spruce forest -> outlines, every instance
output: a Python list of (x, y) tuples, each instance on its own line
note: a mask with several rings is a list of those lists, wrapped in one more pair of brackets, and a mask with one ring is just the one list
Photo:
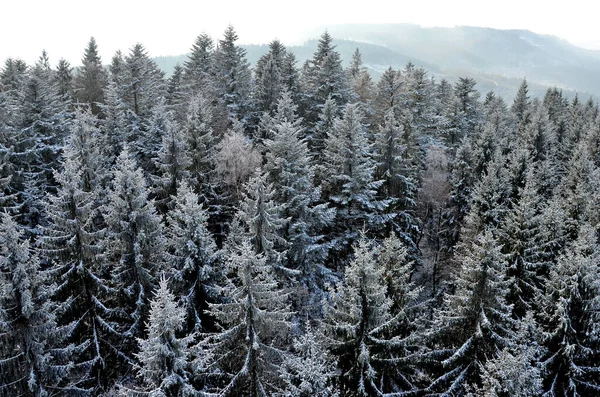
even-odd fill
[(140, 43), (104, 62), (92, 37), (77, 67), (62, 59), (53, 67), (45, 51), (33, 66), (13, 57), (0, 70), (0, 396), (277, 396), (281, 397), (420, 396), (600, 396), (600, 114), (597, 102), (568, 97), (553, 87), (541, 98), (530, 97), (525, 79), (514, 99), (477, 91), (475, 79), (437, 80), (421, 67), (409, 63), (401, 70), (387, 69), (377, 82), (368, 73), (357, 50), (346, 69), (327, 32), (323, 33), (313, 57), (301, 66), (277, 39), (252, 69), (231, 25), (217, 41), (205, 34), (198, 36), (186, 61), (167, 78)]

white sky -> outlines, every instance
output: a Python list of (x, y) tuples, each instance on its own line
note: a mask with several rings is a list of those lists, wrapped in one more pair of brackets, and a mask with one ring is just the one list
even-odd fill
[(240, 38), (240, 43), (266, 43), (277, 37), (286, 44), (300, 43), (306, 39), (306, 33), (318, 27), (344, 23), (413, 23), (425, 26), (448, 26), (465, 25), (509, 29), (527, 29), (539, 33), (552, 34), (566, 39), (575, 44), (600, 50), (600, 25), (598, 21), (600, 3), (593, 0), (546, 1), (514, 0), (368, 0), (300, 0), (293, 2), (282, 0), (171, 0), (158, 2), (154, 0), (9, 0), (0, 5), (0, 63), (9, 57), (18, 57), (32, 64), (45, 48), (53, 64), (62, 56), (74, 65), (78, 65), (89, 38), (95, 36), (103, 62), (108, 63), (117, 49), (127, 52), (134, 43), (141, 42), (152, 56), (181, 54), (188, 52), (198, 34), (205, 32), (218, 40), (228, 24), (232, 23)]

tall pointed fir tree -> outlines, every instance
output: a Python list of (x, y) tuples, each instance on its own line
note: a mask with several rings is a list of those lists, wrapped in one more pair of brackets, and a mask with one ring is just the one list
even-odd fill
[(215, 157), (217, 152), (217, 142), (212, 125), (214, 116), (210, 102), (206, 96), (199, 94), (190, 99), (187, 109), (187, 115), (183, 127), (184, 140), (187, 147), (190, 162), (189, 167), (190, 175), (192, 179), (190, 182), (192, 186), (197, 193), (202, 194), (202, 198), (207, 205), (214, 205), (215, 197), (216, 193), (213, 186)]
[(56, 179), (59, 184), (58, 193), (47, 198), (46, 210), (49, 225), (44, 228), (42, 243), (43, 253), (50, 259), (58, 287), (54, 293), (53, 299), (58, 302), (62, 302), (57, 321), (62, 326), (72, 325), (69, 341), (84, 348), (76, 359), (79, 378), (82, 384), (93, 388), (97, 391), (107, 386), (110, 378), (115, 376), (110, 367), (110, 356), (113, 352), (107, 344), (107, 330), (104, 325), (107, 314), (104, 304), (110, 291), (107, 279), (100, 269), (99, 257), (101, 252), (99, 244), (103, 230), (98, 230), (95, 220), (97, 208), (97, 191), (86, 189), (85, 171), (87, 166), (78, 155), (73, 143), (65, 148), (62, 172), (56, 172)]
[(187, 93), (191, 97), (199, 94), (202, 92), (206, 94), (210, 89), (212, 70), (214, 59), (214, 44), (212, 38), (208, 35), (202, 32), (196, 39), (191, 49), (190, 54), (183, 65), (183, 78)]
[(164, 72), (162, 72), (154, 60), (149, 57), (143, 45), (137, 42), (131, 49), (129, 54), (124, 59), (123, 81), (120, 83), (123, 88), (123, 98), (133, 112), (142, 119), (148, 116), (158, 100), (164, 96), (166, 88), (164, 78)]
[(185, 182), (189, 182), (191, 177), (189, 170), (191, 163), (190, 154), (185, 137), (184, 133), (177, 123), (172, 118), (167, 115), (162, 133), (162, 142), (157, 154), (153, 159), (156, 169), (156, 179), (154, 183), (157, 190), (157, 195), (161, 212), (166, 213), (168, 209), (172, 208), (172, 201), (177, 192), (180, 185)]
[(275, 201), (273, 184), (267, 181), (267, 174), (261, 168), (257, 168), (244, 187), (238, 210), (235, 216), (230, 241), (233, 246), (248, 241), (256, 254), (263, 254), (273, 266), (281, 267), (281, 255), (287, 247), (287, 241), (281, 237), (282, 231), (288, 220), (282, 217), (282, 205)]
[(455, 291), (445, 297), (443, 306), (436, 310), (428, 337), (432, 338), (431, 350), (427, 354), (432, 365), (431, 370), (434, 380), (425, 391), (442, 395), (464, 396), (467, 387), (480, 386), (482, 381), (482, 369), (486, 362), (494, 358), (502, 348), (509, 346), (514, 335), (514, 322), (511, 318), (511, 307), (506, 304), (505, 299), (508, 289), (506, 277), (506, 262), (499, 245), (490, 232), (486, 231), (476, 236), (465, 248), (465, 252), (460, 259), (461, 265), (455, 281), (456, 287)]
[(45, 191), (53, 191), (56, 185), (53, 179), (53, 170), (59, 168), (58, 162), (64, 139), (67, 133), (67, 125), (70, 115), (65, 101), (59, 96), (57, 88), (52, 80), (53, 72), (49, 67), (47, 55), (44, 51), (35, 66), (30, 70), (19, 95), (17, 104), (18, 118), (15, 124), (18, 133), (13, 139), (15, 172), (11, 182), (15, 190), (19, 192), (20, 215), (19, 220), (22, 224), (27, 225), (31, 233), (38, 233), (37, 226), (43, 222), (43, 212), (40, 201)]
[(207, 317), (208, 302), (215, 300), (214, 284), (219, 276), (216, 247), (213, 238), (207, 229), (208, 215), (199, 200), (199, 196), (193, 192), (187, 183), (183, 182), (178, 185), (173, 208), (167, 215), (166, 261), (172, 265), (174, 290), (182, 298), (187, 315), (184, 330), (189, 332), (193, 330), (212, 330), (213, 326)]
[(583, 224), (580, 229), (578, 239), (568, 246), (564, 254), (559, 257), (546, 285), (541, 322), (544, 330), (544, 345), (548, 352), (542, 362), (544, 379), (544, 396), (568, 395), (573, 396), (588, 396), (597, 395), (600, 391), (600, 380), (598, 326), (598, 313), (600, 301), (600, 284), (598, 278), (598, 250), (596, 233), (590, 225)]
[(73, 93), (73, 70), (69, 62), (62, 58), (58, 62), (53, 78), (54, 83), (57, 88), (58, 94), (61, 99), (65, 101), (70, 101)]
[(282, 92), (286, 87), (284, 85), (284, 64), (287, 53), (285, 46), (279, 40), (273, 40), (269, 45), (269, 52), (261, 57), (258, 61), (255, 70), (255, 80), (254, 95), (256, 103), (256, 107), (259, 112), (266, 112), (272, 115), (277, 108), (277, 104)]
[(373, 249), (365, 238), (359, 241), (354, 250), (354, 257), (345, 270), (345, 279), (332, 290), (330, 298), (325, 307), (325, 315), (323, 320), (324, 342), (333, 358), (337, 359), (339, 372), (335, 384), (341, 396), (366, 396), (381, 395), (395, 390), (387, 389), (389, 383), (387, 377), (389, 371), (396, 363), (391, 357), (395, 357), (394, 350), (402, 343), (399, 339), (390, 337), (389, 332), (396, 326), (396, 318), (389, 313), (393, 302), (386, 295), (386, 289), (383, 283), (383, 269), (377, 266)]
[(297, 304), (301, 306), (301, 314), (318, 309), (325, 278), (329, 272), (323, 265), (327, 255), (327, 246), (324, 241), (322, 231), (333, 221), (334, 213), (325, 203), (320, 203), (320, 189), (314, 185), (315, 169), (305, 140), (301, 139), (302, 128), (295, 112), (296, 107), (291, 101), (291, 95), (285, 92), (278, 102), (278, 109), (270, 127), (271, 138), (265, 142), (266, 152), (266, 163), (264, 168), (269, 180), (273, 185), (274, 193), (273, 198), (281, 207), (281, 216), (288, 220), (280, 234), (289, 243), (284, 266), (300, 272), (300, 287), (296, 291)]
[(476, 127), (480, 125), (481, 121), (481, 109), (479, 100), (480, 96), (479, 92), (475, 89), (476, 81), (470, 78), (460, 78), (454, 87), (452, 100), (448, 108), (446, 109), (445, 116), (447, 123), (443, 128), (443, 134), (447, 144), (451, 147), (456, 147), (462, 140), (466, 136), (471, 136), (475, 131)]
[(60, 394), (77, 395), (86, 395), (90, 391), (81, 387), (70, 377), (73, 366), (72, 360), (77, 351), (75, 346), (67, 344), (66, 339), (74, 326), (57, 326), (55, 314), (56, 306), (50, 300), (56, 286), (49, 280), (49, 272), (41, 268), (39, 258), (33, 253), (28, 240), (24, 236), (22, 230), (10, 216), (4, 213), (0, 225), (0, 394), (4, 396), (20, 395), (45, 396)]
[(143, 337), (143, 323), (148, 317), (148, 299), (155, 285), (155, 276), (163, 265), (164, 240), (162, 225), (154, 207), (154, 202), (148, 199), (148, 191), (141, 169), (137, 167), (127, 147), (119, 155), (113, 175), (113, 181), (107, 193), (107, 202), (102, 211), (108, 229), (103, 240), (103, 269), (111, 278), (111, 286), (115, 291), (106, 305), (112, 316), (106, 325), (112, 333), (112, 345), (118, 350), (119, 356), (126, 358), (135, 350), (135, 337)]
[(246, 58), (246, 50), (236, 44), (238, 37), (233, 27), (230, 24), (225, 31), (223, 39), (219, 40), (219, 44), (214, 56), (214, 69), (216, 86), (219, 99), (226, 105), (230, 117), (245, 123), (249, 120), (251, 104), (252, 78), (249, 64)]
[(520, 86), (514, 99), (513, 103), (511, 107), (511, 111), (515, 118), (518, 126), (523, 126), (527, 124), (529, 120), (529, 115), (530, 99), (528, 95), (529, 91), (527, 81), (524, 79)]
[(375, 124), (383, 124), (385, 116), (390, 109), (393, 109), (395, 117), (398, 117), (400, 114), (401, 94), (403, 86), (403, 81), (399, 72), (394, 70), (391, 66), (390, 68), (386, 69), (376, 85), (375, 93), (374, 106), (376, 114), (375, 119)]
[(333, 384), (336, 371), (336, 363), (323, 345), (319, 332), (307, 321), (305, 326), (306, 332), (294, 339), (292, 346), (292, 354), (286, 356), (282, 364), (282, 371), (281, 376), (285, 384), (283, 391), (276, 394), (279, 397), (336, 397), (340, 395)]
[(200, 373), (204, 380), (206, 390), (224, 396), (268, 396), (281, 389), (283, 382), (281, 378), (281, 364), (287, 354), (284, 347), (287, 343), (291, 326), (288, 300), (289, 296), (279, 289), (272, 273), (273, 270), (265, 255), (256, 253), (250, 243), (244, 241), (232, 251), (229, 257), (226, 269), (228, 275), (224, 284), (219, 289), (224, 299), (223, 303), (211, 304), (210, 314), (220, 323), (221, 331), (210, 335), (201, 342), (198, 347), (201, 354), (208, 358), (200, 367)]
[(307, 114), (303, 115), (311, 130), (317, 121), (319, 112), (326, 100), (330, 97), (335, 101), (338, 106), (344, 106), (349, 100), (350, 91), (346, 75), (342, 67), (340, 54), (335, 49), (331, 35), (326, 31), (320, 37), (316, 51), (306, 70), (304, 71), (306, 84), (305, 91), (304, 108)]
[(386, 198), (395, 200), (388, 209), (396, 214), (396, 228), (405, 243), (413, 248), (415, 243), (418, 232), (417, 221), (414, 214), (420, 171), (419, 163), (416, 159), (419, 155), (420, 148), (414, 136), (405, 133), (404, 126), (395, 118), (393, 109), (389, 109), (384, 118), (384, 123), (375, 134), (373, 156), (376, 166), (375, 178), (384, 182), (380, 185), (379, 193), (381, 200)]
[(333, 128), (325, 143), (324, 159), (320, 171), (324, 197), (328, 198), (331, 204), (337, 211), (331, 235), (334, 240), (334, 257), (342, 260), (347, 249), (358, 236), (359, 230), (366, 228), (371, 234), (383, 233), (387, 221), (392, 217), (385, 214), (385, 210), (389, 204), (389, 199), (379, 200), (377, 196), (377, 190), (381, 185), (383, 181), (374, 181), (374, 175), (376, 164), (372, 157), (371, 146), (368, 141), (362, 113), (359, 104), (348, 104), (345, 109), (343, 118), (335, 120)]
[[(181, 330), (185, 319), (185, 310), (177, 304), (175, 296), (169, 289), (167, 279), (163, 277), (159, 283), (159, 287), (154, 294), (154, 298), (150, 303), (149, 319), (147, 323), (147, 337), (138, 339), (140, 350), (136, 355), (140, 364), (137, 368), (137, 377), (141, 379), (142, 386), (139, 394), (154, 396), (171, 396), (175, 397), (198, 396), (198, 391), (192, 386), (191, 361), (191, 350), (189, 346), (195, 334), (190, 334), (181, 338), (177, 336), (177, 331)], [(133, 391), (135, 395), (137, 390), (129, 390), (125, 389), (126, 392)]]
[(98, 52), (98, 48), (95, 39), (91, 37), (85, 50), (83, 55), (81, 68), (78, 68), (75, 78), (75, 98), (79, 103), (90, 104), (93, 114), (97, 115), (100, 111), (100, 106), (104, 101), (104, 93), (107, 83), (107, 74), (103, 67), (101, 58)]
[(340, 114), (340, 109), (333, 98), (328, 97), (323, 106), (318, 116), (318, 120), (315, 125), (314, 132), (306, 134), (308, 139), (308, 143), (311, 153), (316, 160), (316, 162), (320, 162), (324, 156), (325, 143), (333, 128), (334, 121)]

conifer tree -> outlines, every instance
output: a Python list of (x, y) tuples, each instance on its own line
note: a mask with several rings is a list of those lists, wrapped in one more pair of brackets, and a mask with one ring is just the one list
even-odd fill
[(89, 104), (93, 114), (97, 115), (100, 111), (100, 105), (104, 103), (104, 92), (107, 82), (107, 74), (103, 67), (101, 57), (99, 56), (97, 44), (94, 38), (91, 37), (85, 50), (82, 60), (82, 67), (78, 69), (75, 78), (75, 97), (78, 102)]
[(338, 363), (339, 373), (336, 386), (342, 396), (364, 396), (381, 395), (390, 390), (381, 390), (389, 384), (384, 377), (388, 365), (395, 366), (395, 360), (387, 361), (400, 342), (390, 337), (388, 333), (396, 324), (396, 318), (391, 315), (390, 310), (392, 302), (386, 295), (386, 288), (382, 285), (383, 277), (383, 268), (377, 266), (373, 250), (364, 237), (355, 247), (353, 259), (345, 270), (345, 279), (332, 290), (330, 301), (326, 304), (323, 322), (325, 338), (324, 342), (332, 356)]
[(185, 310), (177, 305), (175, 297), (169, 289), (167, 279), (163, 277), (159, 283), (159, 287), (154, 294), (154, 298), (150, 303), (149, 319), (147, 323), (147, 337), (138, 340), (140, 351), (135, 354), (140, 363), (136, 374), (142, 381), (142, 389), (144, 393), (153, 396), (168, 396), (181, 397), (198, 395), (198, 391), (191, 385), (191, 375), (190, 371), (191, 361), (189, 345), (195, 334), (190, 334), (182, 338), (177, 337), (176, 333), (181, 329), (185, 320)]
[(282, 365), (282, 377), (286, 385), (283, 392), (277, 393), (276, 396), (287, 397), (334, 397), (339, 395), (332, 383), (332, 381), (335, 376), (336, 364), (322, 344), (317, 330), (307, 322), (305, 326), (306, 330), (304, 334), (294, 339), (293, 344), (293, 354), (286, 356)]
[(443, 306), (436, 310), (430, 334), (435, 342), (428, 356), (439, 364), (439, 368), (434, 369), (435, 379), (427, 389), (428, 393), (438, 393), (442, 395), (464, 395), (466, 386), (475, 387), (480, 386), (482, 381), (482, 367), (487, 361), (494, 358), (499, 350), (509, 346), (514, 335), (513, 330), (514, 325), (511, 316), (511, 307), (504, 301), (509, 288), (505, 278), (506, 262), (499, 245), (488, 230), (477, 236), (466, 248), (461, 258), (461, 267), (455, 281), (456, 287), (454, 292), (446, 296)]
[(110, 356), (113, 352), (107, 344), (107, 330), (104, 325), (107, 314), (104, 307), (110, 289), (108, 280), (100, 270), (98, 258), (101, 252), (99, 244), (103, 231), (98, 229), (94, 222), (97, 208), (97, 191), (86, 190), (86, 180), (84, 175), (85, 165), (72, 144), (65, 148), (63, 168), (62, 172), (56, 172), (56, 179), (59, 184), (58, 193), (48, 198), (46, 209), (49, 224), (44, 229), (42, 240), (43, 253), (53, 262), (52, 272), (58, 282), (58, 287), (53, 294), (53, 299), (61, 305), (57, 322), (63, 326), (73, 326), (68, 340), (83, 348), (78, 357), (73, 357), (77, 362), (78, 370), (77, 376), (83, 384), (99, 389), (105, 387), (111, 375)]
[(340, 108), (348, 102), (350, 93), (346, 75), (342, 67), (340, 54), (335, 49), (331, 35), (326, 31), (321, 36), (319, 40), (317, 49), (305, 72), (306, 89), (306, 101), (305, 108), (307, 112), (304, 118), (311, 127), (316, 123), (319, 110), (330, 96)]
[(568, 246), (564, 254), (559, 257), (555, 267), (551, 270), (543, 301), (544, 309), (541, 313), (544, 333), (544, 345), (548, 351), (543, 361), (544, 387), (544, 395), (561, 395), (584, 396), (594, 395), (600, 391), (598, 359), (597, 316), (600, 292), (598, 280), (598, 249), (594, 230), (587, 224), (580, 227), (578, 239)]
[(72, 330), (72, 326), (57, 326), (55, 314), (56, 307), (49, 299), (56, 287), (50, 280), (48, 271), (41, 268), (39, 259), (32, 251), (29, 242), (23, 235), (23, 231), (7, 213), (1, 215), (0, 232), (0, 393), (7, 396), (16, 395), (48, 396), (57, 393), (67, 393), (71, 395), (86, 395), (90, 391), (78, 386), (70, 377), (73, 366), (72, 360), (77, 351), (75, 346), (67, 344), (65, 339)]
[(250, 96), (252, 88), (252, 83), (251, 74), (248, 62), (246, 59), (246, 51), (235, 43), (239, 39), (233, 27), (230, 24), (225, 31), (223, 39), (219, 40), (219, 44), (214, 56), (214, 65), (215, 81), (219, 98), (226, 106), (230, 117), (234, 119), (246, 122), (249, 116), (249, 112), (251, 107), (251, 100)]
[(288, 295), (279, 289), (272, 273), (272, 267), (263, 254), (257, 254), (249, 242), (242, 242), (229, 256), (226, 269), (228, 274), (224, 284), (218, 289), (225, 299), (222, 303), (211, 304), (210, 312), (222, 327), (222, 331), (209, 336), (202, 341), (197, 348), (211, 359), (200, 367), (208, 392), (215, 392), (222, 395), (268, 396), (281, 389), (282, 383), (280, 376), (281, 364), (287, 354), (284, 348), (291, 328)]
[(163, 265), (164, 239), (162, 225), (154, 207), (154, 202), (148, 199), (146, 183), (140, 168), (136, 168), (134, 160), (126, 147), (118, 157), (111, 186), (107, 193), (107, 202), (103, 210), (103, 215), (107, 225), (107, 232), (103, 242), (104, 254), (104, 268), (110, 269), (111, 285), (116, 291), (106, 306), (110, 309), (113, 315), (109, 324), (116, 340), (114, 344), (117, 349), (124, 349), (119, 352), (126, 356), (134, 351), (132, 338), (143, 336), (143, 322), (147, 320), (149, 295), (154, 288), (156, 275)]
[(213, 64), (214, 60), (214, 44), (212, 38), (203, 32), (196, 39), (191, 49), (188, 59), (184, 62), (183, 69), (183, 77), (190, 97), (197, 95), (202, 92), (206, 93), (210, 88)]
[(389, 217), (385, 215), (384, 211), (389, 204), (389, 200), (378, 200), (376, 194), (383, 181), (374, 181), (375, 163), (372, 157), (371, 146), (367, 139), (365, 127), (362, 123), (362, 113), (358, 104), (348, 104), (344, 111), (344, 117), (335, 121), (332, 131), (326, 141), (323, 165), (320, 171), (324, 196), (329, 198), (332, 205), (337, 211), (333, 232), (337, 240), (336, 249), (338, 253), (344, 252), (349, 245), (358, 235), (358, 231), (364, 227), (375, 233), (381, 232), (382, 228)]
[(209, 301), (215, 299), (214, 284), (219, 277), (217, 263), (216, 246), (212, 237), (207, 229), (208, 215), (199, 200), (199, 196), (192, 191), (184, 180), (178, 187), (173, 209), (167, 213), (167, 236), (166, 243), (167, 251), (166, 260), (173, 268), (173, 280), (177, 294), (182, 297), (187, 314), (184, 330), (188, 332), (195, 329), (211, 330), (209, 321), (205, 321)]

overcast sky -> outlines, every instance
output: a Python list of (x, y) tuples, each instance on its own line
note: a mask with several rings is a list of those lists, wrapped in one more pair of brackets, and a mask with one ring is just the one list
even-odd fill
[(545, 1), (513, 0), (490, 1), (478, 0), (374, 0), (356, 1), (301, 0), (296, 2), (281, 0), (208, 0), (170, 0), (161, 2), (133, 0), (13, 0), (4, 2), (0, 7), (0, 63), (9, 57), (18, 57), (32, 64), (46, 48), (53, 64), (62, 56), (76, 66), (90, 37), (95, 36), (104, 62), (108, 62), (117, 49), (127, 52), (136, 41), (144, 44), (151, 56), (176, 55), (188, 52), (198, 33), (205, 32), (216, 38), (220, 38), (227, 25), (232, 24), (238, 33), (241, 43), (266, 43), (277, 37), (286, 44), (300, 43), (307, 38), (307, 32), (314, 32), (316, 28), (345, 23), (412, 23), (424, 26), (448, 26), (465, 25), (509, 29), (527, 29), (535, 32), (556, 35), (584, 47), (600, 49), (600, 25), (597, 20), (600, 9), (593, 0)]

